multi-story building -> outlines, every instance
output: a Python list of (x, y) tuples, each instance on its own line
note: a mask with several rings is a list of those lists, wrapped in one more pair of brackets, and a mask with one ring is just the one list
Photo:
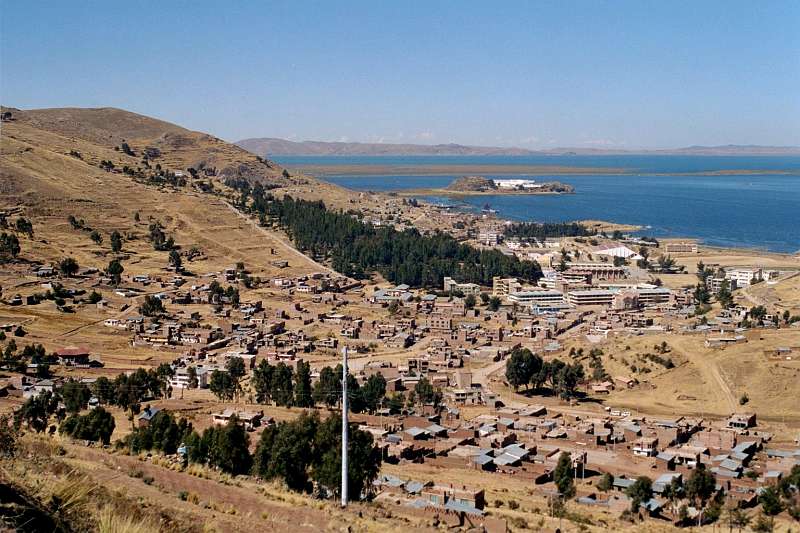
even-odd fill
[(570, 291), (568, 294), (568, 300), (570, 304), (577, 306), (611, 305), (615, 292), (608, 290), (602, 290), (594, 289), (592, 290), (582, 290)]
[(460, 292), (465, 295), (478, 295), (481, 291), (480, 285), (473, 283), (458, 283), (450, 277), (445, 277), (443, 281), (443, 288), (445, 292)]
[(517, 278), (502, 278), (497, 276), (493, 278), (493, 295), (500, 296), (507, 296), (508, 294), (521, 291), (522, 286)]
[(665, 252), (669, 254), (670, 253), (698, 253), (698, 247), (697, 243), (687, 242), (677, 242), (673, 243), (669, 243), (665, 244)]
[(763, 274), (762, 269), (758, 268), (753, 269), (736, 269), (726, 270), (725, 277), (730, 280), (733, 285), (734, 281), (737, 287), (744, 287), (763, 280)]
[(529, 305), (534, 304), (539, 305), (562, 304), (564, 301), (564, 296), (562, 292), (553, 290), (538, 290), (534, 291), (520, 291), (511, 293), (507, 295), (508, 302), (515, 303), (522, 305)]

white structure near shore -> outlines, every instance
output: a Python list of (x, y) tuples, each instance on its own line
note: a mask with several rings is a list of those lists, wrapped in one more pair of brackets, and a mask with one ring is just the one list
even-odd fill
[(495, 186), (501, 189), (533, 189), (542, 187), (542, 184), (537, 183), (535, 180), (519, 179), (492, 179)]

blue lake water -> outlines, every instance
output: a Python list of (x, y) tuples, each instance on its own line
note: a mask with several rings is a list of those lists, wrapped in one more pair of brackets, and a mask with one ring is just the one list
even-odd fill
[[(693, 237), (711, 245), (761, 248), (779, 252), (800, 252), (800, 157), (662, 156), (583, 156), (445, 157), (278, 157), (279, 162), (289, 167), (335, 164), (356, 165), (472, 164), (511, 165), (558, 165), (631, 169), (632, 174), (572, 175), (523, 175), (539, 181), (556, 180), (575, 186), (576, 194), (547, 196), (501, 195), (465, 197), (461, 199), (430, 197), (424, 198), (436, 202), (456, 203), (465, 209), (478, 210), (487, 202), (503, 218), (528, 221), (561, 221), (595, 219), (646, 226), (645, 234), (660, 237)], [(442, 188), (461, 175), (440, 176), (412, 175), (330, 175), (323, 178), (350, 189), (381, 191), (424, 188)], [(681, 175), (687, 173), (730, 169), (790, 171), (789, 175), (748, 174), (744, 175)]]

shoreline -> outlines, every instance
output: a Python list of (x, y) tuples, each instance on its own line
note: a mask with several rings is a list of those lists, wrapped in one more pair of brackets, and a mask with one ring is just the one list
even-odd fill
[(502, 190), (482, 191), (457, 191), (446, 189), (421, 189), (404, 189), (393, 191), (383, 191), (400, 197), (419, 196), (441, 196), (452, 197), (475, 196), (521, 196), (544, 195), (561, 195), (576, 194), (573, 192), (542, 191), (522, 190), (510, 190), (506, 191)]
[(579, 176), (595, 176), (599, 177), (620, 175), (627, 176), (749, 176), (800, 176), (800, 171), (795, 170), (745, 169), (731, 169), (707, 171), (666, 173), (662, 172), (648, 172), (638, 169), (615, 167), (575, 167), (559, 165), (494, 165), (486, 164), (472, 165), (466, 164), (450, 165), (424, 164), (418, 165), (342, 164), (312, 165), (293, 166), (295, 171), (320, 177), (350, 177), (355, 178), (376, 176), (412, 177), (421, 176), (441, 176), (483, 174), (499, 176), (536, 176), (540, 175)]

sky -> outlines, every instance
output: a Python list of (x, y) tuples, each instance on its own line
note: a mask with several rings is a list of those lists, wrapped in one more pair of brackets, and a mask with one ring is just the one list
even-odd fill
[(250, 137), (278, 137), (296, 140), (443, 143), (525, 147), (670, 148), (683, 146), (733, 144), (800, 145), (800, 2), (790, 1), (531, 1), (281, 1), (60, 1), (0, 0), (0, 102), (18, 108), (116, 106), (234, 141)]

